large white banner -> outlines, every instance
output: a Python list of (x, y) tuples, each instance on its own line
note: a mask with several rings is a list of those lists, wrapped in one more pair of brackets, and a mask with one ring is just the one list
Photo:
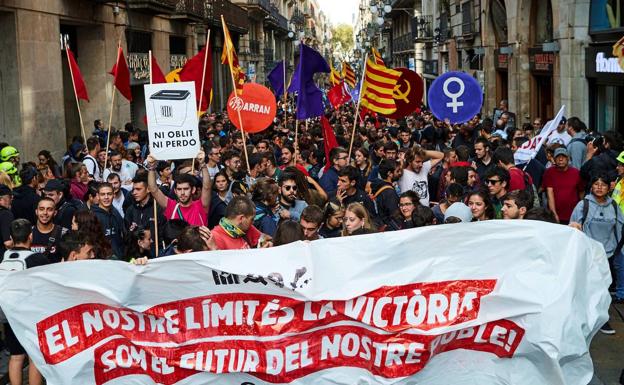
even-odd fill
[(2, 275), (0, 303), (18, 337), (50, 384), (325, 384), (343, 385), (366, 384), (444, 385), (455, 384), (510, 384), (553, 385), (588, 384), (593, 372), (588, 346), (600, 326), (607, 320), (609, 270), (604, 248), (577, 230), (564, 226), (530, 221), (490, 221), (477, 223), (444, 225), (396, 232), (292, 244), (270, 249), (197, 253), (158, 259), (142, 267), (114, 261), (69, 262)]

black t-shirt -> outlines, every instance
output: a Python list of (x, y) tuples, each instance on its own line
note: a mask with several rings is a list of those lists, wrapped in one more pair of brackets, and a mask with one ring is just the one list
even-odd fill
[(0, 207), (0, 256), (3, 255), (6, 250), (4, 243), (10, 239), (10, 223), (14, 220), (14, 216), (12, 212), (4, 207)]
[(53, 230), (48, 233), (43, 233), (39, 231), (36, 225), (32, 228), (32, 235), (33, 237), (31, 247), (31, 251), (45, 255), (51, 263), (56, 263), (62, 261), (57, 251), (58, 245), (63, 234), (67, 233), (67, 229), (57, 225), (54, 225)]
[[(50, 263), (46, 256), (40, 253), (33, 253), (25, 259), (27, 269), (39, 266), (46, 265)], [(2, 259), (4, 259), (5, 255), (10, 255), (10, 252), (12, 251), (29, 250), (25, 248), (16, 247), (7, 252), (2, 254)]]

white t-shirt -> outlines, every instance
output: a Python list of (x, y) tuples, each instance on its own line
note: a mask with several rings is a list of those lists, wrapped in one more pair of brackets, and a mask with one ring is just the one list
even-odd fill
[(113, 171), (109, 168), (109, 169), (104, 170), (103, 176), (103, 180), (106, 181), (108, 176), (112, 171), (119, 175), (121, 182), (122, 188), (127, 189), (125, 190), (132, 191), (132, 181), (139, 167), (134, 163), (123, 159), (121, 168), (119, 172)]
[(402, 194), (403, 193), (410, 190), (415, 191), (420, 199), (420, 203), (425, 206), (429, 206), (428, 177), (428, 175), (431, 169), (431, 161), (426, 161), (418, 174), (408, 169), (404, 169), (402, 177), (399, 180), (399, 188)]
[(567, 147), (570, 142), (573, 138), (565, 131), (564, 131), (560, 133), (556, 130), (552, 132), (551, 133), (548, 138), (548, 144), (560, 143)]

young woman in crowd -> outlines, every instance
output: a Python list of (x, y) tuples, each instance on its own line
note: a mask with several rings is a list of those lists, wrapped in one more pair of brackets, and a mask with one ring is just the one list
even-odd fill
[(360, 189), (365, 190), (368, 179), (373, 168), (373, 166), (369, 156), (369, 151), (363, 147), (359, 147), (355, 152), (355, 166), (360, 173), (360, 177), (358, 181), (358, 186)]
[(57, 163), (52, 157), (50, 152), (47, 150), (41, 150), (38, 154), (38, 162), (37, 169), (49, 168), (52, 174), (56, 178), (61, 178), (61, 167)]
[(227, 197), (230, 185), (230, 182), (226, 172), (225, 171), (221, 171), (216, 174), (214, 178), (213, 189), (217, 194), (217, 195), (222, 201), (227, 203)]
[(130, 261), (133, 259), (146, 258), (152, 258), (151, 248), (152, 242), (151, 233), (149, 229), (138, 228), (128, 233), (128, 238), (126, 242), (126, 246), (125, 255), (123, 256), (123, 260)]
[(371, 219), (370, 215), (366, 209), (362, 204), (358, 203), (352, 203), (348, 205), (345, 211), (343, 223), (343, 229), (342, 236), (348, 236), (353, 234), (356, 230), (365, 229), (365, 230), (374, 231), (375, 229)]
[(340, 204), (334, 201), (330, 201), (325, 205), (324, 214), (324, 221), (319, 230), (319, 234), (324, 238), (331, 238), (340, 237), (342, 229), (344, 215), (344, 211), (340, 205)]
[(489, 194), (483, 191), (479, 190), (468, 195), (466, 203), (471, 210), (473, 217), (473, 221), (477, 221), (490, 220), (495, 218), (495, 212), (494, 207), (491, 201)]

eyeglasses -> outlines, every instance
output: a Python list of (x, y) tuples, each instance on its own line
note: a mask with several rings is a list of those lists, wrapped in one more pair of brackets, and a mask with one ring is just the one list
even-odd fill
[(297, 186), (285, 185), (282, 187), (287, 191), (297, 191)]
[(486, 184), (491, 185), (489, 184), (494, 185), (501, 182), (500, 180), (496, 179), (486, 179), (485, 182)]

